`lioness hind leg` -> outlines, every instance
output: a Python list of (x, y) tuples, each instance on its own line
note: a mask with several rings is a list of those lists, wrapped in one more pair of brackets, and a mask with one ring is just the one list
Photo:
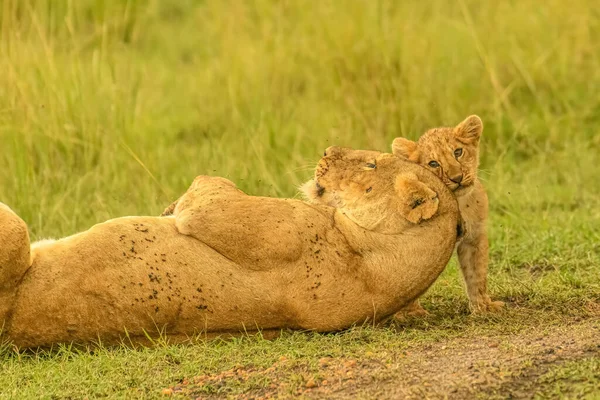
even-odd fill
[(0, 202), (0, 330), (4, 323), (4, 319), (12, 307), (14, 297), (18, 284), (31, 264), (30, 242), (27, 227), (23, 220), (16, 215), (11, 209)]
[(30, 247), (30, 243), (27, 226), (24, 221), (20, 218), (6, 205), (0, 203), (0, 290), (1, 290), (15, 281), (20, 279), (23, 274), (31, 264)]
[(400, 211), (405, 218), (409, 221), (416, 224), (424, 220), (426, 220), (434, 216), (438, 209), (439, 201), (437, 193), (431, 189), (425, 184), (419, 180), (415, 174), (407, 173), (399, 176), (396, 180), (395, 187), (400, 199)]

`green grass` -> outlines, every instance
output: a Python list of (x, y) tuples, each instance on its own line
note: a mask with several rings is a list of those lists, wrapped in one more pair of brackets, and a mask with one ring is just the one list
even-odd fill
[(589, 358), (591, 359), (579, 360), (574, 362), (570, 362), (552, 369), (538, 379), (536, 383), (543, 386), (541, 393), (537, 393), (536, 398), (542, 399), (557, 398), (587, 398), (594, 399), (599, 397), (598, 390), (600, 386), (600, 358)]
[[(297, 185), (307, 179), (324, 148), (333, 144), (387, 151), (394, 136), (416, 137), (429, 127), (454, 124), (473, 112), (485, 120), (481, 172), (490, 196), (490, 286), (493, 297), (506, 300), (510, 308), (502, 317), (476, 318), (466, 316), (466, 300), (454, 262), (422, 301), (435, 316), (400, 330), (360, 328), (339, 336), (292, 334), (272, 342), (255, 339), (139, 350), (103, 349), (93, 352), (64, 349), (48, 353), (17, 354), (6, 348), (0, 354), (0, 395), (8, 397), (149, 397), (160, 396), (160, 389), (186, 377), (251, 363), (267, 367), (283, 353), (308, 366), (328, 352), (337, 357), (361, 355), (369, 348), (404, 347), (457, 335), (518, 331), (541, 321), (562, 323), (564, 315), (587, 316), (600, 303), (600, 182), (597, 176), (600, 147), (600, 11), (593, 0), (476, 2), (364, 0), (314, 2), (261, 0), (247, 1), (203, 0), (100, 1), (0, 0), (0, 198), (28, 222), (33, 239), (66, 236), (109, 218), (135, 214), (157, 215), (186, 188), (197, 174), (226, 176), (252, 195), (295, 196)], [(588, 376), (594, 363), (578, 371)]]

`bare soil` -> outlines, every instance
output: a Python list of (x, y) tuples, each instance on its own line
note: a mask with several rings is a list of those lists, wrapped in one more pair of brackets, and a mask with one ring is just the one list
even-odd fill
[(251, 389), (235, 398), (246, 399), (299, 397), (310, 398), (352, 398), (405, 399), (442, 398), (455, 399), (486, 398), (519, 399), (532, 398), (540, 388), (537, 378), (552, 368), (566, 362), (600, 356), (600, 318), (576, 319), (567, 325), (544, 327), (529, 327), (517, 334), (466, 338), (456, 338), (431, 344), (413, 346), (407, 351), (380, 354), (366, 353), (364, 358), (323, 358), (318, 361), (318, 372), (308, 366), (296, 365), (284, 357), (268, 368), (256, 368), (244, 366), (216, 374), (196, 376), (163, 391), (165, 395), (177, 395), (192, 398), (212, 398), (235, 397), (228, 389), (237, 384), (243, 386), (254, 381), (256, 389)]

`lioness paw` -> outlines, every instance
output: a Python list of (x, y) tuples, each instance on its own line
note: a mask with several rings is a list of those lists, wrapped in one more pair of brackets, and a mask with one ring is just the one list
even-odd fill
[(400, 198), (401, 212), (406, 219), (411, 222), (416, 224), (424, 220), (426, 220), (434, 216), (438, 209), (439, 203), (438, 195), (426, 185), (422, 182), (413, 174), (405, 174), (398, 177), (396, 183), (396, 189)]
[(422, 307), (418, 301), (415, 301), (406, 306), (399, 311), (394, 315), (394, 319), (401, 321), (406, 319), (409, 317), (425, 317), (429, 315), (428, 311)]
[(432, 195), (434, 196), (428, 197), (421, 197), (414, 201), (411, 206), (412, 208), (408, 213), (406, 217), (409, 221), (416, 224), (422, 221), (430, 218), (437, 212), (439, 204), (437, 194)]
[(169, 206), (165, 209), (161, 215), (161, 217), (173, 215), (176, 207), (178, 203), (178, 200), (174, 202)]

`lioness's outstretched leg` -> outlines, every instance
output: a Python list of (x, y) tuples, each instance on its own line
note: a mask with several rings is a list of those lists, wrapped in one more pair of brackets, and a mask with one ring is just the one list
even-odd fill
[(202, 176), (196, 179), (190, 188), (178, 201), (174, 209), (175, 227), (179, 233), (193, 238), (203, 243), (230, 260), (251, 269), (259, 270), (269, 269), (298, 258), (302, 255), (304, 244), (300, 237), (297, 223), (294, 218), (295, 205), (281, 200), (248, 196), (240, 190), (228, 179)]
[(5, 320), (11, 309), (18, 284), (31, 264), (30, 247), (29, 237), (27, 227), (23, 220), (16, 215), (11, 209), (0, 202), (0, 331), (4, 324)]

